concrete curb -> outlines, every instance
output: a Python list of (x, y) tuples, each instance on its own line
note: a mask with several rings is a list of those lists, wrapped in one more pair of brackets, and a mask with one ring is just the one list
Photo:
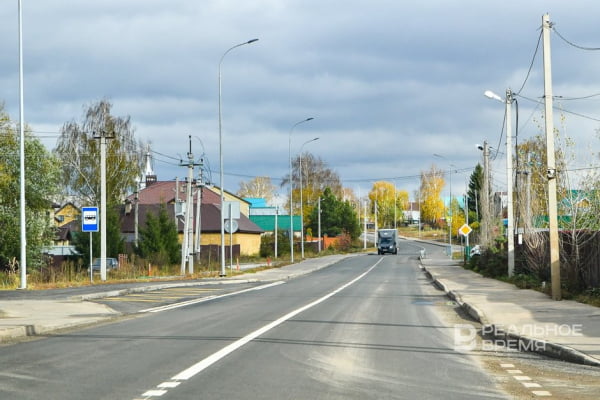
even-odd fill
[[(164, 289), (179, 287), (188, 287), (210, 285), (222, 285), (246, 283), (269, 282), (288, 280), (308, 274), (330, 266), (346, 258), (356, 256), (361, 254), (349, 254), (338, 258), (317, 262), (315, 266), (309, 266), (305, 269), (300, 269), (296, 271), (286, 271), (285, 267), (275, 268), (252, 274), (245, 278), (226, 278), (211, 280), (157, 284), (114, 290), (110, 290), (87, 294), (68, 297), (65, 301), (76, 303), (109, 297), (113, 297), (136, 293), (141, 293)], [(79, 317), (74, 314), (70, 316), (75, 318), (71, 321), (45, 323), (28, 322), (12, 325), (0, 326), (0, 343), (10, 341), (47, 334), (67, 329), (82, 327), (100, 322), (106, 322), (121, 316), (123, 314), (107, 312), (106, 314), (93, 316), (85, 314)]]
[(142, 293), (157, 290), (179, 287), (189, 287), (203, 285), (214, 285), (242, 283), (247, 283), (254, 282), (257, 280), (243, 279), (228, 279), (230, 280), (208, 281), (180, 282), (178, 283), (169, 283), (144, 286), (114, 290), (103, 292), (99, 292), (82, 295), (74, 296), (68, 298), (69, 301), (86, 301), (108, 297), (113, 297), (137, 293)]
[(600, 361), (580, 351), (564, 345), (509, 332), (500, 329), (494, 324), (490, 322), (485, 314), (473, 304), (464, 301), (458, 292), (449, 288), (442, 280), (438, 280), (436, 276), (426, 269), (424, 265), (420, 263), (421, 268), (437, 287), (444, 291), (450, 299), (454, 301), (474, 319), (479, 322), (484, 326), (492, 328), (487, 330), (495, 333), (491, 337), (494, 339), (508, 341), (515, 343), (519, 343), (519, 348), (545, 355), (554, 358), (573, 363), (591, 366), (600, 367)]
[(271, 282), (284, 279), (288, 280), (317, 271), (330, 266), (344, 259), (358, 255), (350, 254), (339, 259), (329, 261), (313, 268), (302, 271), (292, 272), (287, 274), (281, 272), (283, 267), (275, 268), (264, 271), (265, 274), (269, 274), (269, 270), (274, 275), (280, 274), (282, 276), (266, 277), (249, 277), (245, 279), (235, 278), (225, 278), (217, 280), (171, 283), (160, 284), (136, 287), (88, 294), (69, 297), (69, 301), (87, 301), (109, 297), (114, 297), (137, 293), (141, 293), (158, 290), (179, 287), (189, 287), (203, 285), (219, 285), (262, 282)]

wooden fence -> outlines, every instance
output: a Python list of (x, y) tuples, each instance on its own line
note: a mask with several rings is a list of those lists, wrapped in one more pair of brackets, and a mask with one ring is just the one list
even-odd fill
[[(573, 231), (559, 231), (561, 279), (569, 288), (578, 290), (600, 287), (600, 231), (577, 230)], [(519, 261), (519, 267), (537, 273), (540, 278), (549, 280), (550, 274), (549, 243), (549, 232), (546, 231), (525, 235), (523, 246), (517, 246), (517, 253), (516, 257)]]

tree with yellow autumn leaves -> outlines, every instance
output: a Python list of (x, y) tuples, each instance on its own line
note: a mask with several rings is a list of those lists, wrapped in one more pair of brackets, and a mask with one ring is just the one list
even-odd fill
[(409, 196), (408, 192), (404, 190), (398, 190), (392, 182), (382, 181), (376, 181), (373, 185), (371, 190), (368, 195), (372, 205), (372, 212), (376, 215), (378, 228), (394, 228), (398, 221), (403, 221), (403, 211), (408, 208)]

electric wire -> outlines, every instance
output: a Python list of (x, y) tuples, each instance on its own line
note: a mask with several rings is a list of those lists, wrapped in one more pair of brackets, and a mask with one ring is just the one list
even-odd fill
[(522, 84), (520, 88), (516, 93), (518, 94), (522, 91), (526, 84), (530, 76), (530, 74), (534, 65), (534, 63), (538, 53), (542, 37), (542, 33), (544, 32), (540, 28), (540, 32), (535, 50), (527, 73), (523, 83)]
[(573, 47), (583, 50), (590, 51), (596, 51), (600, 50), (600, 48), (598, 47), (588, 47), (579, 45), (572, 42), (568, 40), (557, 31), (555, 26), (553, 23), (551, 27), (556, 34), (556, 35), (566, 43)]
[(504, 133), (506, 124), (506, 109), (505, 107), (503, 123), (501, 130), (498, 144), (495, 149), (495, 153), (493, 157), (492, 157), (490, 161), (495, 161), (498, 156), (500, 147)]
[[(598, 122), (600, 122), (600, 118), (596, 118), (572, 111), (562, 108), (558, 109), (557, 107), (553, 106), (553, 109), (556, 109), (563, 112), (577, 116), (582, 118), (587, 119)], [(543, 102), (539, 100), (534, 99), (521, 95), (519, 95), (519, 97), (532, 102), (543, 105)]]
[(556, 96), (553, 97), (558, 98), (559, 98), (564, 101), (584, 100), (587, 99), (594, 97), (600, 96), (600, 93), (597, 93), (593, 94), (584, 96), (576, 97)]

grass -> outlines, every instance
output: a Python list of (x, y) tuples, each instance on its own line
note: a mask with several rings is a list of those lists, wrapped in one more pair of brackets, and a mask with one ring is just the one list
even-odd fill
[[(35, 290), (74, 287), (103, 284), (139, 282), (157, 280), (190, 280), (220, 277), (220, 262), (195, 262), (195, 273), (181, 275), (181, 265), (150, 265), (144, 260), (136, 259), (134, 263), (122, 263), (119, 269), (107, 271), (107, 281), (100, 281), (100, 273), (94, 273), (92, 284), (87, 266), (78, 265), (72, 262), (65, 262), (59, 267), (45, 267), (39, 270), (29, 270), (27, 278), (28, 288)], [(270, 259), (270, 266), (267, 266), (267, 258), (242, 256), (239, 261), (240, 264), (252, 263), (262, 265), (256, 268), (241, 270), (236, 270), (237, 259), (232, 270), (229, 269), (229, 262), (226, 263), (226, 272), (228, 276), (238, 276), (246, 274), (250, 274), (269, 269), (282, 267), (290, 264), (285, 255), (276, 260)], [(18, 270), (0, 271), (0, 290), (13, 290), (19, 287), (20, 279)], [(307, 258), (336, 254), (335, 251), (329, 249), (318, 254), (310, 252), (305, 253)]]

